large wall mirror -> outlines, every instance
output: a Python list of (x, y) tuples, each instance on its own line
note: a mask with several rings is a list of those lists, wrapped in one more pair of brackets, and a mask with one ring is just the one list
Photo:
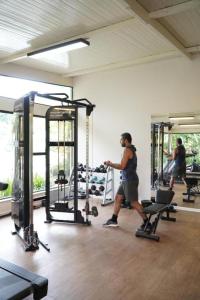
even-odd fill
[[(158, 188), (165, 189), (170, 189), (170, 180), (173, 174), (175, 178), (173, 189), (175, 193), (174, 199), (178, 206), (186, 209), (187, 210), (200, 210), (200, 113), (185, 113), (183, 114), (170, 114), (161, 116), (157, 115), (152, 116), (151, 121), (152, 121), (151, 128), (151, 178), (152, 196), (154, 196), (155, 192)], [(184, 150), (176, 151), (176, 149), (184, 149), (179, 147), (181, 140), (185, 150), (186, 175), (184, 181), (181, 177), (182, 171), (177, 171), (177, 163), (179, 166), (184, 163)], [(179, 157), (173, 157), (174, 151), (180, 153)]]

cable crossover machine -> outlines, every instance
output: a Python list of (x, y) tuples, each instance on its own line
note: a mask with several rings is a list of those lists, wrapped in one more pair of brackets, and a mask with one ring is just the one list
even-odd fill
[[(47, 110), (46, 117), (46, 197), (45, 203), (46, 209), (46, 223), (54, 221), (74, 223), (80, 223), (90, 225), (89, 215), (98, 216), (97, 208), (93, 206), (90, 211), (88, 187), (89, 143), (89, 117), (95, 106), (86, 99), (68, 100), (68, 95), (63, 93), (46, 94), (42, 94), (35, 92), (31, 92), (15, 102), (14, 107), (15, 123), (14, 127), (15, 135), (15, 169), (13, 187), (13, 199), (11, 205), (11, 215), (14, 221), (15, 231), (13, 234), (17, 234), (23, 242), (26, 251), (33, 251), (39, 249), (39, 243), (48, 251), (50, 251), (47, 245), (41, 242), (34, 228), (33, 217), (33, 121), (35, 98), (40, 97), (61, 102), (61, 106), (52, 106)], [(86, 195), (85, 206), (83, 210), (85, 213), (85, 219), (78, 207), (78, 189), (77, 185), (78, 161), (78, 111), (81, 108), (86, 108)], [(71, 189), (72, 194), (69, 198), (69, 192), (68, 177), (73, 177), (73, 189)], [(57, 155), (57, 170), (51, 168), (52, 162), (55, 155)], [(56, 172), (57, 174), (52, 186), (51, 181)], [(68, 219), (61, 217), (66, 214), (72, 217)], [(60, 215), (55, 217), (53, 213)]]
[[(98, 212), (96, 206), (92, 206), (90, 211), (89, 198), (89, 122), (89, 118), (95, 106), (91, 102), (84, 98), (71, 101), (67, 99), (64, 100), (62, 106), (53, 106), (49, 108), (46, 114), (46, 222), (50, 223), (54, 221), (72, 223), (78, 223), (90, 225), (89, 215), (98, 216)], [(78, 206), (79, 199), (78, 190), (78, 113), (80, 108), (84, 108), (86, 111), (86, 185), (85, 206), (83, 210), (85, 213), (85, 219), (83, 216), (81, 211)], [(53, 155), (57, 157), (57, 171), (52, 167)], [(59, 100), (61, 99), (51, 95), (46, 95), (44, 96), (54, 100)], [(54, 173), (56, 171), (57, 177), (55, 181), (51, 183)], [(55, 182), (56, 186), (55, 188), (51, 188)]]

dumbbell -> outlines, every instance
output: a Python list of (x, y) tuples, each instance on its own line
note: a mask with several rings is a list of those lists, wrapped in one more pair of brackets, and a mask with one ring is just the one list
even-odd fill
[(92, 185), (91, 188), (92, 191), (95, 191), (96, 190), (96, 186), (94, 185)]
[(95, 190), (94, 195), (99, 196), (100, 196), (100, 191), (99, 190)]
[(86, 179), (82, 177), (80, 180), (80, 182), (86, 182)]
[(99, 168), (101, 173), (106, 173), (106, 169), (104, 165), (100, 165), (100, 167)]
[(102, 192), (106, 189), (105, 188), (102, 184), (99, 188), (99, 191)]
[(90, 183), (94, 183), (98, 180), (97, 176), (92, 176), (90, 180)]
[(94, 194), (93, 193), (91, 189), (88, 189), (88, 193), (90, 194)]

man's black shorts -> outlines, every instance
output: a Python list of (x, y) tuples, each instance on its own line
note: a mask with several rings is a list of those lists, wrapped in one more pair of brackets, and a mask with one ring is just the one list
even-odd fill
[(138, 201), (138, 184), (139, 184), (138, 180), (136, 181), (122, 181), (118, 189), (117, 194), (121, 195), (130, 203), (134, 201)]
[(186, 165), (184, 164), (180, 165), (182, 166), (176, 165), (175, 165), (172, 172), (172, 176), (175, 178), (180, 177), (180, 178), (184, 178), (186, 175)]

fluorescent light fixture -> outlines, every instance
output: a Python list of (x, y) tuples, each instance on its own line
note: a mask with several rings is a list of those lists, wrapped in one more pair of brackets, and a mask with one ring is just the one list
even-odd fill
[(60, 43), (56, 44), (54, 44), (45, 48), (39, 49), (32, 52), (27, 53), (28, 58), (29, 57), (33, 56), (39, 58), (40, 56), (44, 57), (45, 54), (55, 54), (62, 53), (77, 49), (85, 47), (90, 45), (90, 44), (86, 39), (81, 38), (74, 40)]
[(194, 116), (182, 116), (178, 117), (169, 117), (170, 120), (193, 120), (194, 118)]
[(193, 124), (179, 124), (180, 127), (200, 127), (200, 123), (195, 123)]

